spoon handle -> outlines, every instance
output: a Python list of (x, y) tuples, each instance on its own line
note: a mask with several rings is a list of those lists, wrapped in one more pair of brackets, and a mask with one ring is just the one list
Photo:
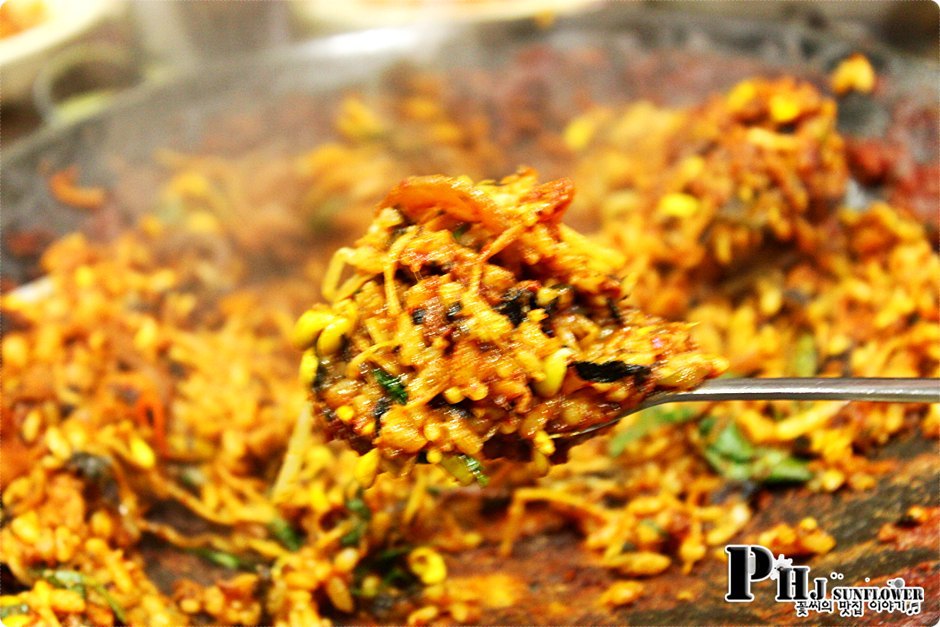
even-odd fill
[(940, 403), (940, 379), (934, 378), (723, 378), (708, 381), (698, 388), (689, 391), (654, 394), (639, 407), (643, 408), (666, 403), (679, 402), (736, 400), (830, 400), (929, 403)]

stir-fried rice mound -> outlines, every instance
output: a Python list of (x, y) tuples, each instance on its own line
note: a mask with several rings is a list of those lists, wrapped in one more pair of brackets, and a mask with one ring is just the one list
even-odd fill
[[(378, 456), (398, 467), (420, 458), (443, 465), (461, 479), (471, 480), (477, 456), (551, 456), (557, 452), (552, 437), (610, 421), (658, 389), (689, 389), (724, 371), (723, 360), (698, 353), (686, 324), (665, 322), (630, 306), (626, 282), (617, 276), (624, 261), (619, 253), (597, 246), (560, 222), (575, 190), (566, 178), (538, 185), (534, 170), (523, 170), (497, 183), (434, 176), (409, 178), (394, 188), (377, 209), (373, 223), (354, 247), (338, 250), (325, 277), (324, 293), (331, 304), (313, 306), (297, 321), (294, 343), (305, 350), (301, 374), (309, 387), (313, 413), (331, 435), (348, 441), (360, 452), (378, 448)], [(348, 265), (354, 272), (343, 280)]]

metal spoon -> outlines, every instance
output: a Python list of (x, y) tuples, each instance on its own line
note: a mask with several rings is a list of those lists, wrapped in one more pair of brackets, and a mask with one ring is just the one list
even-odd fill
[(557, 433), (551, 436), (556, 439), (583, 438), (595, 432), (612, 426), (625, 416), (658, 405), (677, 402), (706, 402), (740, 400), (830, 400), (917, 403), (940, 403), (940, 379), (936, 378), (723, 378), (707, 381), (695, 390), (676, 392), (659, 392), (652, 395), (639, 405), (625, 412), (613, 420), (590, 426), (580, 431)]

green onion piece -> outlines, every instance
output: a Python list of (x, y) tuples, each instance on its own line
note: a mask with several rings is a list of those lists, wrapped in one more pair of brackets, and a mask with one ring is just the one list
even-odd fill
[(460, 238), (468, 231), (470, 227), (470, 223), (462, 223), (454, 229), (452, 233), (454, 240), (458, 243), (460, 243)]
[(345, 534), (340, 539), (340, 544), (344, 547), (349, 547), (358, 545), (365, 533), (368, 526), (366, 522), (360, 519), (359, 518), (351, 530)]
[(92, 587), (104, 599), (111, 609), (118, 622), (123, 624), (127, 624), (127, 619), (126, 614), (123, 608), (113, 596), (99, 583), (94, 583)]
[(414, 547), (411, 545), (406, 544), (401, 546), (388, 548), (383, 550), (376, 555), (375, 560), (378, 563), (384, 563), (392, 561), (411, 552)]
[(86, 583), (85, 576), (81, 573), (74, 571), (62, 569), (56, 570), (43, 570), (40, 576), (55, 587), (76, 591), (85, 596), (86, 592)]
[(79, 572), (62, 569), (56, 570), (44, 570), (40, 573), (41, 578), (58, 587), (76, 591), (86, 597), (86, 587), (90, 587), (106, 601), (118, 622), (127, 623), (126, 614), (121, 606), (102, 584)]
[(227, 552), (206, 547), (191, 548), (192, 553), (220, 567), (232, 570), (246, 569), (248, 566), (244, 560), (237, 556)]
[(389, 569), (382, 578), (382, 587), (397, 587), (402, 588), (410, 586), (416, 581), (416, 577), (408, 571), (396, 565)]
[(26, 614), (30, 612), (30, 607), (25, 603), (1, 606), (0, 607), (0, 619), (15, 615)]
[(394, 400), (400, 404), (406, 404), (408, 400), (408, 393), (401, 381), (401, 376), (396, 377), (379, 368), (373, 368), (373, 374), (378, 382)]
[(452, 475), (457, 481), (463, 485), (469, 485), (475, 481), (482, 487), (488, 485), (489, 480), (481, 463), (476, 459), (470, 456), (462, 454), (444, 456), (439, 464)]
[(681, 424), (695, 419), (699, 412), (693, 408), (686, 406), (673, 407), (675, 408), (653, 407), (637, 413), (636, 422), (626, 429), (612, 437), (608, 445), (608, 452), (610, 456), (615, 457), (623, 453), (627, 445), (641, 438), (660, 427), (671, 424)]
[(279, 516), (277, 516), (268, 523), (268, 529), (272, 536), (280, 542), (284, 547), (293, 552), (297, 551), (304, 545), (304, 540), (301, 534), (286, 520)]
[(197, 490), (207, 483), (206, 476), (200, 467), (191, 465), (186, 465), (180, 470), (179, 477), (182, 483), (188, 487)]

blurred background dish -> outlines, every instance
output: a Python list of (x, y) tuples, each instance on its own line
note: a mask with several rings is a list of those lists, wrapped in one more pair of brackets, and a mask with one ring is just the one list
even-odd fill
[(2, 6), (0, 17), (0, 77), (2, 81), (2, 95), (4, 103), (29, 96), (34, 80), (43, 66), (54, 53), (88, 31), (121, 6), (113, 0), (83, 0), (79, 2), (72, 0), (10, 0)]
[[(151, 83), (212, 62), (282, 48), (327, 34), (406, 24), (459, 27), (474, 23), (500, 23), (517, 27), (547, 27), (555, 19), (580, 13), (588, 14), (616, 4), (618, 11), (640, 15), (685, 14), (690, 18), (747, 19), (770, 28), (776, 21), (803, 27), (824, 37), (850, 42), (861, 48), (887, 45), (906, 54), (936, 62), (938, 47), (938, 6), (931, 2), (808, 2), (800, 0), (785, 3), (645, 1), (628, 3), (599, 0), (527, 0), (520, 2), (498, 2), (490, 0), (357, 0), (333, 4), (322, 0), (293, 0), (289, 2), (130, 2), (119, 0), (91, 0), (82, 3), (63, 0), (9, 0), (0, 21), (8, 36), (0, 39), (0, 68), (3, 89), (1, 118), (6, 146), (55, 118), (54, 109), (67, 106), (69, 115), (83, 115), (105, 106), (111, 95), (143, 82)], [(86, 44), (112, 46), (122, 51), (103, 60), (97, 52), (89, 53)], [(84, 49), (73, 53), (73, 44)]]
[(324, 25), (343, 28), (356, 28), (428, 22), (479, 22), (526, 18), (549, 20), (558, 15), (575, 12), (603, 4), (602, 0), (522, 0), (509, 2), (501, 0), (355, 0), (339, 3), (328, 0), (296, 0), (293, 4), (297, 14), (309, 24), (320, 27)]

